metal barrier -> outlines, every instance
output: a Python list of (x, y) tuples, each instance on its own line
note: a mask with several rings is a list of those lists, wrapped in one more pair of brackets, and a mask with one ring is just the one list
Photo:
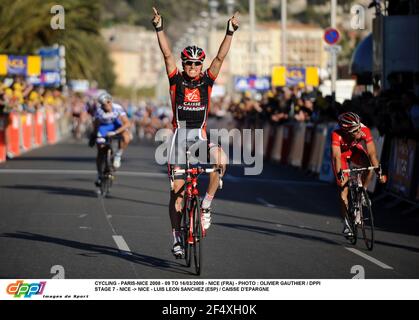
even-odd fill
[(305, 133), (306, 129), (306, 124), (301, 122), (297, 122), (293, 124), (293, 134), (290, 146), (290, 149), (288, 159), (288, 164), (292, 165), (293, 166), (300, 167), (302, 166), (302, 162), (304, 149)]
[(0, 163), (6, 161), (7, 148), (6, 145), (6, 132), (7, 120), (6, 116), (2, 115), (0, 115)]
[(288, 159), (290, 152), (291, 148), (291, 144), (293, 137), (293, 124), (288, 123), (283, 125), (283, 139), (281, 151), (281, 162), (282, 164), (286, 164), (288, 163)]
[(16, 156), (20, 155), (21, 136), (20, 133), (20, 120), (19, 113), (15, 112), (11, 112), (8, 117), (8, 124), (6, 128), (6, 138), (7, 152), (7, 156), (10, 158), (16, 157)]
[(10, 114), (0, 115), (0, 162), (4, 162), (8, 158), (13, 158), (20, 155), (23, 152), (29, 151), (33, 148), (42, 146), (46, 143), (53, 144), (66, 137), (71, 133), (71, 117), (67, 114), (60, 116), (52, 111), (45, 111), (45, 109), (40, 109), (33, 114), (28, 112), (11, 112)]
[(334, 171), (333, 169), (331, 157), (331, 135), (336, 126), (336, 124), (332, 123), (327, 125), (327, 133), (324, 145), (323, 152), (323, 157), (319, 174), (319, 179), (322, 181), (332, 182), (335, 181)]
[(310, 157), (312, 150), (313, 145), (314, 131), (315, 127), (313, 123), (308, 123), (307, 125), (306, 123), (304, 142), (304, 148), (301, 166), (304, 170), (308, 169), (308, 166)]
[(283, 136), (283, 132), (284, 130), (282, 125), (280, 125), (276, 127), (275, 137), (274, 138), (274, 142), (272, 150), (272, 154), (271, 159), (276, 162), (280, 162), (281, 160), (282, 152)]
[(314, 173), (320, 173), (320, 170), (323, 159), (324, 149), (326, 141), (327, 130), (327, 126), (323, 124), (319, 124), (321, 125), (316, 126), (314, 130), (313, 137), (313, 141), (311, 150), (308, 163), (308, 170)]

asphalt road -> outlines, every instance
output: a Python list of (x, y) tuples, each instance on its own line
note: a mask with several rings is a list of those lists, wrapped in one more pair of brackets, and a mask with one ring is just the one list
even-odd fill
[[(196, 278), (191, 268), (186, 268), (181, 260), (174, 259), (170, 251), (172, 242), (168, 212), (169, 187), (165, 166), (158, 166), (154, 160), (154, 146), (150, 143), (132, 144), (126, 154), (109, 199), (98, 198), (93, 183), (95, 177), (94, 150), (87, 147), (85, 143), (69, 141), (31, 151), (20, 157), (0, 165), (0, 278), (51, 278), (55, 275), (54, 266), (62, 266), (66, 278), (157, 278)], [(298, 279), (302, 278), (329, 279), (353, 278), (356, 268), (362, 267), (366, 278), (419, 278), (419, 215), (416, 211), (403, 215), (395, 209), (389, 208), (385, 199), (374, 203), (376, 218), (376, 246), (372, 252), (366, 250), (362, 241), (353, 247), (343, 238), (335, 187), (318, 181), (291, 167), (265, 164), (263, 173), (256, 177), (245, 177), (241, 166), (229, 166), (223, 189), (218, 193), (214, 204), (213, 223), (204, 242), (204, 263), (201, 278), (259, 279), (272, 278)], [(204, 177), (200, 184), (204, 184), (208, 181)]]

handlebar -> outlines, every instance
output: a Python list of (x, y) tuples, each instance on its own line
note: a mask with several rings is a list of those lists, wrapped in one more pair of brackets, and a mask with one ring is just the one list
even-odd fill
[(221, 169), (219, 168), (209, 168), (195, 167), (197, 168), (183, 169), (175, 169), (173, 170), (173, 174), (183, 174), (188, 173), (195, 174), (208, 173), (217, 172), (221, 173)]
[(375, 170), (380, 168), (380, 166), (369, 166), (371, 167), (358, 168), (348, 169), (342, 170), (343, 173), (360, 172), (366, 171), (370, 171)]

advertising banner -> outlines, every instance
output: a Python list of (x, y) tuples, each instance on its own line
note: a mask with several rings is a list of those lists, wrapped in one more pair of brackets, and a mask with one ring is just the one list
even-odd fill
[(416, 142), (412, 140), (401, 139), (397, 138), (392, 141), (389, 166), (388, 189), (391, 191), (406, 197), (409, 198), (411, 194), (413, 172), (416, 150)]
[(322, 181), (332, 182), (335, 180), (334, 175), (332, 164), (331, 153), (331, 135), (336, 125), (334, 124), (329, 124), (328, 126), (326, 139), (324, 147), (323, 156), (322, 162), (320, 170), (319, 179)]
[(260, 77), (252, 76), (246, 77), (238, 76), (240, 77), (235, 77), (234, 82), (234, 87), (236, 91), (241, 92), (250, 91), (248, 90), (266, 91), (270, 89), (271, 85), (271, 81), (270, 77)]
[[(383, 149), (384, 143), (384, 138), (386, 137), (379, 135), (379, 131), (375, 128), (371, 129), (371, 131), (376, 147), (377, 157), (381, 163), (381, 157)], [(376, 185), (377, 183), (377, 179), (373, 178), (371, 182), (368, 187), (368, 191), (372, 192), (372, 194), (375, 190)]]
[(318, 68), (314, 67), (293, 67), (275, 66), (272, 70), (272, 87), (291, 86), (312, 86), (316, 87), (319, 86), (319, 81)]
[(0, 75), (11, 75), (32, 76), (36, 76), (40, 74), (41, 70), (41, 56), (29, 56), (23, 55), (24, 56), (9, 55), (0, 55)]

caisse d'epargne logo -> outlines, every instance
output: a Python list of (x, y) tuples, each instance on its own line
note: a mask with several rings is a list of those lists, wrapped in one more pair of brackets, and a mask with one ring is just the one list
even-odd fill
[(41, 295), (45, 289), (46, 281), (42, 281), (37, 283), (26, 283), (22, 280), (19, 280), (15, 282), (8, 285), (6, 290), (8, 294), (12, 295), (16, 298), (24, 297), (25, 298), (30, 298), (34, 295)]

